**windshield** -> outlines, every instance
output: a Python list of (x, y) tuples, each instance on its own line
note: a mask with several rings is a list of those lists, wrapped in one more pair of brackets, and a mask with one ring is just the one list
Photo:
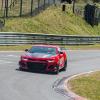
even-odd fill
[(31, 53), (42, 53), (51, 54), (55, 55), (56, 53), (56, 48), (52, 47), (48, 47), (38, 46), (34, 46), (28, 51)]

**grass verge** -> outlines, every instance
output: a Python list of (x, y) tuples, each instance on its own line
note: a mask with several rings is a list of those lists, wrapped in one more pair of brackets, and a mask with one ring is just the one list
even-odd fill
[(69, 85), (71, 90), (75, 92), (75, 93), (88, 99), (89, 100), (100, 100), (100, 71), (90, 74), (82, 76), (77, 77), (72, 80), (70, 80)]
[(18, 45), (14, 46), (0, 46), (0, 51), (23, 51), (28, 48), (31, 48), (33, 46), (31, 45)]
[[(78, 50), (83, 49), (81, 50), (85, 49), (83, 50), (87, 49), (85, 50), (91, 49), (89, 50), (93, 49), (100, 50), (100, 45), (64, 45), (64, 47), (68, 50), (69, 49), (73, 50), (77, 50), (80, 49)], [(31, 45), (20, 45), (18, 46), (0, 46), (0, 51), (22, 51), (26, 49), (27, 48), (31, 48), (33, 46)]]

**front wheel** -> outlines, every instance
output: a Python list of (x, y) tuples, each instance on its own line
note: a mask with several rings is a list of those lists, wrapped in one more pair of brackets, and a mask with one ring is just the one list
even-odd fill
[(23, 71), (24, 70), (20, 67), (19, 66), (19, 71)]
[(67, 59), (64, 64), (64, 67), (61, 69), (64, 71), (66, 71), (67, 67)]
[(19, 66), (19, 71), (27, 71), (27, 70), (20, 67)]
[(53, 73), (58, 74), (59, 74), (59, 66), (56, 66), (56, 71)]

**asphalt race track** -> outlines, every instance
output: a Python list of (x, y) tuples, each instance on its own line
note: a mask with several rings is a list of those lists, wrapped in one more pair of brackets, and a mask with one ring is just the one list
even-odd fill
[(23, 72), (18, 70), (18, 64), (19, 58), (22, 53), (23, 52), (0, 52), (0, 100), (71, 100), (70, 97), (65, 96), (59, 93), (55, 92), (52, 86), (56, 80), (60, 79), (64, 77), (70, 76), (78, 73), (85, 72), (93, 70), (100, 70), (100, 50), (77, 50), (71, 51), (73, 50), (67, 50), (68, 54), (68, 67), (66, 72), (60, 72), (59, 75), (45, 74), (47, 73)]

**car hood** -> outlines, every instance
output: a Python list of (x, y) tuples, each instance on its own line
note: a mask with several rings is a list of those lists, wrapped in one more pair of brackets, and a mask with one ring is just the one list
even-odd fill
[(26, 56), (30, 56), (36, 58), (49, 58), (55, 55), (52, 54), (40, 53), (26, 53)]

